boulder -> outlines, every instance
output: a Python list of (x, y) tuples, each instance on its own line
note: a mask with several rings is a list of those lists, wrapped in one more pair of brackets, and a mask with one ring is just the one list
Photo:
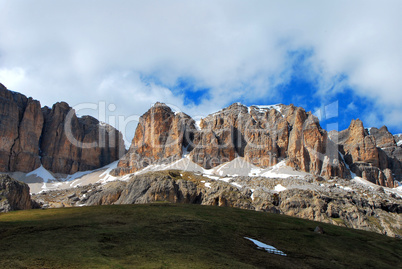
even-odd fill
[(320, 226), (316, 226), (316, 228), (314, 230), (315, 233), (324, 234), (324, 229)]
[(36, 204), (31, 200), (29, 188), (27, 184), (14, 180), (10, 176), (6, 175), (0, 175), (0, 212), (7, 212), (15, 210), (19, 210), (32, 209)]

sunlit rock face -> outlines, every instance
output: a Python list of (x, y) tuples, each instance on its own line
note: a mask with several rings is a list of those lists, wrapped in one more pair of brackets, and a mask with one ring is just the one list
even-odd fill
[(164, 104), (158, 103), (142, 116), (129, 151), (119, 162), (118, 167), (114, 172), (115, 175), (122, 175), (137, 171), (149, 165), (171, 162), (182, 157), (185, 152), (192, 161), (207, 169), (211, 168), (232, 160), (239, 156), (251, 163), (260, 167), (270, 167), (285, 159), (287, 160), (287, 164), (297, 169), (319, 175), (348, 177), (348, 172), (340, 158), (337, 147), (328, 137), (327, 132), (321, 128), (317, 118), (310, 113), (299, 107), (281, 105), (262, 107), (255, 106), (249, 107), (236, 103), (216, 113), (210, 115), (200, 121), (199, 126), (196, 126), (194, 120), (184, 113), (175, 113)]
[(397, 145), (393, 136), (384, 125), (381, 129), (374, 128), (364, 129), (362, 121), (358, 119), (352, 121), (348, 129), (342, 131), (337, 134), (340, 146), (340, 150), (344, 156), (345, 161), (349, 166), (353, 173), (367, 180), (379, 185), (389, 187), (395, 187), (395, 179), (400, 181), (402, 176), (401, 165), (401, 147)]
[(161, 103), (156, 103), (151, 109), (141, 116), (131, 145), (126, 155), (121, 158), (118, 164), (118, 168), (114, 172), (115, 175), (121, 175), (137, 171), (151, 164), (160, 163), (168, 163), (182, 158), (183, 153), (188, 147), (193, 139), (193, 135), (195, 130), (195, 123), (189, 116), (183, 113), (174, 113), (171, 108)]

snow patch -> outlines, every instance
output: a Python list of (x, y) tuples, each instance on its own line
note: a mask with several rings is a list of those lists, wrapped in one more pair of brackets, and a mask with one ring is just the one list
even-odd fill
[(72, 181), (82, 177), (93, 172), (92, 170), (87, 170), (89, 171), (80, 171), (75, 173), (71, 175), (68, 175), (65, 179), (64, 181)]
[(180, 170), (192, 172), (197, 173), (201, 173), (205, 172), (205, 169), (193, 162), (188, 158), (182, 158), (178, 160), (169, 164), (157, 164), (149, 165), (146, 167), (132, 174), (136, 175), (145, 174), (143, 173), (151, 172), (169, 170)]
[(218, 178), (218, 180), (223, 181), (227, 183), (229, 183), (229, 181), (233, 178)]
[(188, 158), (188, 156), (190, 152), (188, 150), (189, 145), (186, 146), (188, 147), (184, 147), (183, 145), (182, 150), (182, 158)]
[(209, 183), (205, 183), (205, 187), (210, 188), (211, 188), (211, 183), (207, 182)]
[(35, 170), (31, 171), (30, 173), (26, 174), (27, 177), (32, 176), (36, 176), (42, 178), (44, 183), (48, 183), (50, 181), (56, 181), (55, 177), (47, 170), (41, 165), (40, 167)]
[(284, 160), (273, 166), (265, 169), (256, 166), (246, 161), (242, 157), (238, 157), (233, 160), (229, 162), (224, 163), (218, 166), (211, 169), (204, 169), (199, 166), (195, 164), (198, 168), (196, 172), (201, 172), (205, 176), (215, 180), (228, 176), (231, 177), (245, 176), (256, 177), (279, 178), (299, 177), (300, 178), (304, 177), (307, 173), (293, 170), (295, 169), (286, 165), (286, 161)]
[(353, 180), (355, 178), (357, 177), (355, 173), (352, 172), (349, 166), (346, 162), (343, 155), (340, 151), (338, 151), (339, 155), (340, 155), (342, 160), (346, 167), (349, 171)]
[(275, 191), (280, 192), (285, 190), (288, 189), (280, 184), (279, 184), (275, 186), (274, 189)]
[(282, 108), (280, 105), (281, 104), (275, 104), (273, 105), (253, 105), (250, 107), (255, 107), (261, 110), (265, 110), (274, 109), (278, 111), (279, 112), (281, 112)]
[(257, 167), (250, 163), (246, 161), (241, 157), (238, 157), (233, 160), (229, 162), (220, 165), (212, 169), (211, 169), (213, 174), (216, 174), (222, 176), (247, 176), (250, 172), (251, 170), (256, 169), (257, 169)]
[(231, 184), (241, 189), (242, 187), (243, 189), (243, 186), (235, 182), (232, 182)]
[(201, 120), (197, 120), (196, 122), (195, 120), (195, 126), (197, 130), (201, 130), (200, 123), (201, 125)]
[(335, 184), (337, 187), (346, 191), (352, 191), (352, 188), (348, 187), (340, 186), (342, 185)]
[(202, 175), (204, 176), (211, 179), (215, 180), (219, 180), (221, 178), (217, 176), (207, 175)]
[(259, 241), (248, 237), (243, 237), (246, 239), (252, 241), (256, 246), (257, 244), (257, 248), (260, 249), (264, 250), (270, 253), (284, 256), (288, 256), (283, 252), (270, 245), (268, 245)]
[(255, 190), (254, 189), (250, 189), (250, 190), (252, 193), (250, 197), (252, 200), (253, 202), (255, 198), (254, 196), (254, 192)]
[[(257, 176), (260, 176), (270, 178), (281, 178), (285, 179), (291, 177), (302, 177), (307, 174), (307, 173), (296, 171), (292, 168), (286, 165), (286, 161), (284, 160), (269, 168), (262, 170), (261, 170), (259, 174), (257, 172)], [(254, 175), (249, 175), (252, 176)]]
[(100, 175), (99, 176), (101, 179), (97, 182), (103, 183), (103, 184), (107, 182), (114, 181), (118, 179), (117, 177), (110, 175), (110, 173), (113, 169), (117, 168), (118, 162), (120, 161), (115, 161), (104, 167), (104, 168), (108, 168)]
[(284, 117), (284, 114), (282, 112), (282, 108), (281, 104), (276, 104), (274, 105), (253, 105), (249, 107), (248, 108), (248, 113), (250, 113), (251, 109), (252, 108), (256, 109), (259, 113), (264, 113), (271, 109), (275, 109), (277, 111)]

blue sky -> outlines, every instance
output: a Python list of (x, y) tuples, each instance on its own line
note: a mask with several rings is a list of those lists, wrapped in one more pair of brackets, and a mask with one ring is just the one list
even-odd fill
[[(190, 0), (150, 1), (62, 0), (14, 1), (0, 0), (0, 82), (9, 88), (40, 100), (42, 104), (50, 106), (57, 101), (66, 101), (78, 110), (78, 114), (90, 114), (117, 127), (131, 140), (138, 119), (154, 102), (161, 101), (198, 119), (238, 101), (246, 105), (259, 104), (292, 103), (309, 111), (327, 111), (322, 114), (322, 127), (329, 129), (337, 126), (341, 130), (347, 128), (352, 119), (360, 118), (366, 127), (387, 125), (392, 133), (402, 133), (402, 53), (401, 16), (402, 0), (375, 1), (371, 0), (346, 1), (296, 0), (277, 1), (257, 0), (210, 0), (200, 1)], [(330, 109), (333, 115), (327, 119)]]
[[(256, 105), (277, 104), (281, 103), (287, 105), (292, 104), (303, 107), (307, 111), (313, 112), (320, 120), (321, 126), (329, 131), (334, 130), (342, 130), (347, 129), (353, 119), (365, 119), (367, 114), (369, 114), (375, 105), (375, 101), (363, 95), (356, 94), (354, 90), (347, 85), (347, 74), (339, 74), (325, 95), (319, 94), (321, 85), (317, 82), (317, 78), (311, 75), (316, 71), (310, 69), (308, 64), (308, 60), (315, 52), (311, 50), (301, 50), (299, 51), (292, 51), (287, 54), (292, 64), (290, 77), (291, 78), (276, 86), (274, 95), (261, 96), (250, 101), (250, 97), (246, 91), (236, 98), (232, 99), (224, 105), (225, 107), (235, 102), (239, 102), (247, 106)], [(189, 77), (179, 77), (171, 89), (174, 94), (183, 95), (184, 105), (189, 106), (193, 105), (197, 106), (206, 101), (211, 99), (210, 92), (214, 90), (207, 87), (197, 86), (196, 79)], [(374, 125), (364, 125), (367, 127), (375, 127), (380, 128), (385, 122), (382, 115), (378, 112), (374, 121), (369, 123)], [(401, 132), (401, 127), (392, 125), (387, 127), (390, 132), (396, 134)], [(164, 85), (154, 77), (147, 77), (146, 81), (159, 84), (163, 87), (169, 87), (169, 85)], [(330, 91), (337, 87), (342, 87), (341, 90)], [(247, 84), (242, 87), (248, 88)], [(332, 110), (336, 108), (336, 112)]]

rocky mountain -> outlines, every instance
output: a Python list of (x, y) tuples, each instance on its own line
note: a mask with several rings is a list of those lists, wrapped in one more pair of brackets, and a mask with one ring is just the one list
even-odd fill
[(194, 120), (189, 116), (183, 113), (174, 113), (167, 105), (160, 103), (156, 103), (151, 109), (141, 116), (131, 145), (127, 154), (120, 159), (119, 164), (119, 168), (115, 171), (115, 175), (123, 175), (137, 171), (149, 165), (157, 162), (164, 163), (169, 163), (178, 159), (182, 158), (183, 149), (189, 146), (195, 129)]
[[(14, 188), (16, 180), (0, 185), (2, 195), (2, 207), (8, 210), (28, 208), (36, 204), (44, 208), (55, 207), (146, 203), (159, 201), (237, 207), (245, 209), (274, 212), (354, 228), (373, 231), (393, 236), (402, 236), (402, 223), (401, 188), (393, 189), (401, 179), (401, 149), (400, 136), (391, 136), (386, 127), (365, 129), (361, 120), (354, 120), (348, 129), (340, 132), (328, 132), (322, 129), (317, 118), (302, 108), (291, 105), (259, 106), (247, 107), (236, 103), (197, 122), (185, 113), (175, 112), (165, 104), (157, 103), (141, 117), (129, 150), (118, 162), (97, 170), (83, 173), (65, 184), (33, 182), (37, 191), (32, 195), (34, 202), (29, 202), (29, 190), (23, 185)], [(69, 174), (82, 170), (92, 170), (118, 159), (123, 147), (121, 134), (111, 127), (100, 123), (91, 117), (78, 118), (66, 102), (57, 103), (51, 108), (41, 108), (39, 102), (8, 90), (3, 87), (0, 92), (1, 154), (1, 170), (6, 171), (30, 171), (41, 165), (52, 172)]]
[(116, 160), (125, 153), (124, 144), (121, 133), (107, 124), (101, 124), (95, 118), (88, 116), (78, 118), (73, 110), (68, 104), (63, 102), (54, 104), (51, 109), (47, 107), (41, 108), (40, 102), (27, 97), (19, 93), (9, 91), (0, 83), (0, 172), (31, 172), (42, 165), (49, 170), (56, 173), (70, 174), (80, 171), (98, 168)]
[(28, 185), (24, 183), (17, 181), (13, 179), (7, 175), (0, 175), (0, 212), (6, 212), (16, 210), (33, 209), (31, 208), (37, 207), (37, 204), (31, 200), (31, 198)]
[(333, 132), (332, 137), (338, 140), (340, 150), (344, 157), (345, 162), (356, 175), (376, 184), (393, 188), (397, 186), (396, 179), (399, 183), (402, 179), (402, 147), (398, 146), (393, 135), (388, 130), (385, 125), (379, 129), (376, 128), (364, 129), (362, 121), (357, 119), (352, 121), (348, 129), (337, 133)]
[(401, 165), (401, 146), (397, 145), (395, 139), (384, 126), (380, 129), (372, 128), (371, 134), (363, 128), (363, 123), (359, 120), (354, 120), (348, 129), (340, 132), (333, 132), (329, 134), (321, 127), (317, 118), (311, 112), (307, 112), (302, 108), (291, 105), (281, 105), (261, 107), (254, 106), (249, 107), (236, 103), (201, 120), (198, 127), (191, 117), (183, 113), (175, 113), (165, 104), (157, 103), (141, 117), (131, 146), (127, 154), (121, 158), (118, 164), (118, 168), (113, 171), (114, 175), (123, 175), (137, 171), (151, 164), (170, 163), (187, 155), (194, 162), (207, 169), (211, 168), (232, 160), (239, 156), (252, 164), (263, 168), (272, 166), (283, 160), (290, 166), (298, 170), (322, 176), (333, 177), (350, 178), (352, 172), (365, 179), (382, 186), (395, 187), (394, 179), (400, 181), (402, 176)]

